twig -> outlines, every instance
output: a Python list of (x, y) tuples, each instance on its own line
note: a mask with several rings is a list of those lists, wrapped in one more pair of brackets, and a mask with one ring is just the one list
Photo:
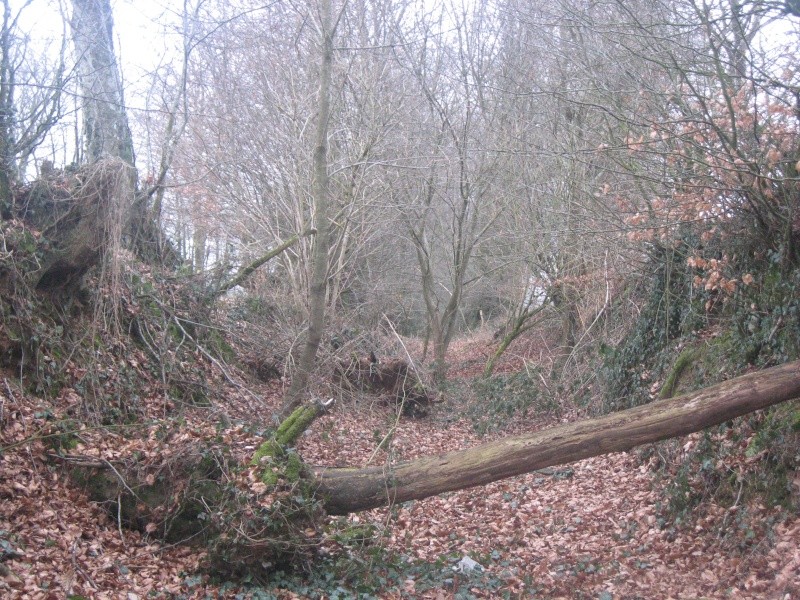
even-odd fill
[(378, 444), (367, 461), (365, 467), (370, 464), (384, 444), (393, 434), (396, 431), (399, 424), (400, 416), (402, 413), (406, 399), (405, 394), (398, 408), (394, 424), (389, 429), (387, 433)]
[(608, 250), (606, 250), (604, 261), (605, 278), (606, 288), (604, 303), (602, 307), (592, 322), (575, 345), (574, 346), (565, 364), (565, 369), (570, 360), (578, 360), (574, 358), (580, 345), (596, 323), (605, 312), (609, 304), (610, 298), (610, 286), (607, 261), (608, 259)]
[(140, 501), (142, 500), (138, 496), (128, 485), (125, 480), (122, 476), (112, 464), (108, 460), (100, 458), (100, 460), (109, 468), (113, 471), (121, 483), (131, 494), (135, 498)]
[(545, 388), (548, 392), (552, 394), (552, 393), (545, 379), (541, 373), (542, 372), (539, 372), (537, 373)]
[[(134, 425), (129, 424), (123, 425), (103, 425), (87, 427), (84, 428), (42, 435), (37, 435), (46, 430), (47, 426), (40, 427), (36, 433), (21, 440), (8, 445), (0, 447), (0, 451), (5, 452), (15, 448), (30, 444), (37, 441), (58, 437), (67, 434), (72, 434), (77, 436), (78, 431), (83, 432), (92, 430), (121, 429), (125, 429), (149, 425), (151, 423), (138, 423)], [(50, 456), (56, 457), (55, 454)]]
[(726, 527), (728, 518), (732, 511), (733, 511), (737, 508), (742, 495), (743, 490), (744, 480), (740, 477), (736, 479), (738, 479), (739, 485), (737, 496), (732, 506), (726, 512), (721, 525), (718, 537), (721, 538), (723, 534)]
[[(5, 396), (0, 396), (0, 440), (2, 440), (2, 432), (4, 420), (4, 416)], [(6, 384), (7, 386), (7, 382), (6, 380)]]
[(61, 455), (53, 453), (47, 453), (48, 458), (61, 461), (77, 466), (93, 468), (104, 468), (107, 466), (101, 460), (88, 457), (69, 455)]
[(771, 342), (778, 330), (781, 326), (783, 322), (783, 315), (781, 315), (777, 320), (768, 337), (766, 341), (767, 343)]
[[(1, 432), (3, 427), (4, 419), (4, 408), (6, 399), (3, 395), (0, 399), (0, 432)], [(15, 398), (14, 396), (7, 378), (3, 379), (8, 398), (10, 402), (15, 402)], [(0, 433), (0, 438), (2, 440), (1, 433)]]
[(121, 503), (121, 492), (118, 496), (118, 508), (117, 513), (118, 525), (118, 529), (123, 546), (127, 547), (124, 537), (122, 527)]
[(414, 361), (406, 347), (402, 339), (396, 331), (391, 321), (385, 313), (382, 315), (387, 322), (392, 332), (403, 349), (405, 353), (409, 363), (416, 374), (418, 378), (422, 379), (419, 372), (417, 369)]
[(253, 397), (256, 400), (260, 400), (256, 394), (252, 392), (244, 386), (234, 380), (221, 363), (215, 358), (187, 332), (176, 315), (173, 315), (172, 319), (179, 328), (185, 337), (192, 341), (197, 349), (220, 370), (223, 375), (228, 382), (237, 389), (241, 390)]
[(73, 570), (81, 575), (86, 582), (94, 589), (97, 590), (98, 586), (94, 581), (78, 563), (76, 550), (77, 544), (77, 540), (74, 540), (72, 547), (72, 560)]

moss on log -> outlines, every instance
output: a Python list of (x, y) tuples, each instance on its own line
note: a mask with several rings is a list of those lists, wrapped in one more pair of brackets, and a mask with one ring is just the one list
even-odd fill
[[(274, 437), (264, 443), (253, 456), (252, 463), (264, 469), (266, 479), (290, 482), (290, 490), (302, 489), (302, 506), (309, 506), (310, 515), (320, 500), (328, 514), (344, 514), (486, 484), (505, 478), (608, 453), (628, 450), (636, 446), (698, 431), (757, 410), (800, 397), (800, 360), (780, 366), (753, 373), (680, 397), (662, 400), (606, 416), (551, 428), (538, 432), (509, 437), (468, 449), (383, 467), (363, 468), (316, 468), (313, 478), (308, 478), (308, 470), (297, 454), (287, 449), (322, 410), (318, 404), (299, 407), (280, 426)], [(219, 485), (207, 461), (196, 462), (205, 452), (192, 451), (195, 459), (186, 461), (180, 471), (198, 484), (185, 498), (206, 503), (214, 497)], [(115, 509), (128, 491), (108, 472), (92, 486)], [(158, 521), (154, 515), (138, 519), (138, 525)], [(160, 502), (164, 494), (154, 493), (153, 500)], [(167, 512), (173, 516), (180, 507), (172, 506)], [(181, 528), (179, 533), (185, 536), (188, 530)], [(192, 518), (191, 511), (183, 513)]]
[(297, 408), (280, 424), (273, 437), (261, 444), (254, 454), (250, 465), (262, 467), (261, 480), (268, 485), (276, 485), (281, 477), (291, 481), (298, 481), (304, 470), (304, 466), (299, 456), (293, 452), (287, 452), (286, 448), (294, 444), (299, 436), (306, 430), (321, 412), (321, 406), (317, 404), (307, 404)]
[(665, 399), (671, 398), (674, 394), (681, 377), (687, 368), (696, 360), (698, 353), (694, 348), (685, 348), (678, 357), (674, 365), (666, 379), (658, 397)]
[(213, 295), (215, 298), (223, 295), (235, 287), (245, 282), (257, 269), (277, 256), (298, 242), (301, 238), (310, 236), (316, 234), (316, 230), (312, 228), (304, 231), (291, 237), (242, 268), (229, 280), (222, 284), (215, 290)]

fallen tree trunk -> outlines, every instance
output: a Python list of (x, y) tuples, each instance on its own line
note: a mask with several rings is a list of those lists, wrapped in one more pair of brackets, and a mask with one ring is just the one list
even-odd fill
[(543, 468), (619, 451), (625, 451), (637, 446), (691, 433), (769, 406), (800, 397), (800, 360), (742, 376), (690, 394), (641, 406), (602, 417), (506, 438), (468, 449), (384, 467), (360, 468), (317, 468), (316, 475), (326, 511), (330, 514), (340, 515), (481, 485)]

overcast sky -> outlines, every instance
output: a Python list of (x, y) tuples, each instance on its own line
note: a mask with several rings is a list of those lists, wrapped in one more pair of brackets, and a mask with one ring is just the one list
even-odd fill
[[(137, 104), (137, 97), (143, 86), (149, 86), (151, 74), (166, 62), (176, 59), (175, 50), (180, 38), (175, 32), (176, 24), (180, 22), (181, 0), (112, 0), (117, 51), (129, 103)], [(36, 45), (60, 39), (65, 17), (72, 15), (71, 3), (67, 0), (33, 0), (22, 12), (20, 19), (20, 28), (31, 36), (31, 41)], [(25, 3), (20, 0), (12, 0), (12, 8), (17, 10)]]

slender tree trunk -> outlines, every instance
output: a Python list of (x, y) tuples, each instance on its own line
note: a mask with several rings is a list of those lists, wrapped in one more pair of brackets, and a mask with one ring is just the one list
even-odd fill
[(196, 274), (201, 272), (205, 269), (207, 234), (203, 226), (195, 225), (195, 229), (193, 235), (193, 251), (192, 272)]
[(800, 360), (750, 374), (686, 395), (641, 406), (602, 417), (547, 429), (543, 431), (510, 437), (468, 449), (390, 466), (343, 469), (317, 469), (319, 489), (329, 514), (345, 514), (481, 485), (544, 468), (614, 452), (625, 451), (637, 446), (691, 433), (775, 404), (800, 397)]
[(544, 311), (549, 301), (545, 301), (538, 307), (531, 309), (529, 304), (524, 307), (513, 319), (510, 326), (501, 341), (497, 349), (488, 360), (484, 368), (483, 376), (487, 378), (492, 375), (497, 362), (514, 341), (520, 336), (536, 325), (538, 321), (532, 318)]
[(313, 163), (313, 177), (312, 190), (314, 206), (316, 234), (312, 249), (312, 269), (309, 293), (309, 316), (307, 337), (301, 356), (285, 399), (281, 414), (286, 417), (302, 402), (315, 361), (324, 330), (325, 314), (328, 279), (328, 256), (330, 245), (329, 186), (327, 145), (333, 60), (333, 31), (331, 0), (321, 0), (319, 5), (321, 18), (322, 52), (320, 68), (320, 82), (318, 92), (318, 106)]
[(434, 351), (434, 370), (433, 374), (436, 384), (442, 384), (446, 382), (448, 373), (447, 358), (447, 353), (449, 345), (449, 341), (446, 336), (446, 332), (439, 323), (434, 329), (433, 349)]

